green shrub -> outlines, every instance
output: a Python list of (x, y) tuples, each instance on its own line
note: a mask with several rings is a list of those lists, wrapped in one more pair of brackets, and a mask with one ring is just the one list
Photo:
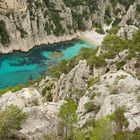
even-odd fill
[(97, 27), (96, 32), (101, 34), (105, 34), (105, 30), (104, 32), (103, 28), (98, 28)]
[(10, 39), (6, 28), (5, 22), (2, 20), (0, 20), (0, 42), (4, 45), (6, 45), (10, 43)]
[(117, 70), (123, 69), (123, 67), (126, 63), (126, 61), (122, 61), (120, 62), (119, 62), (116, 64), (117, 68)]
[(137, 97), (137, 101), (139, 104), (140, 100), (140, 96)]
[(0, 113), (0, 138), (2, 140), (8, 140), (13, 136), (15, 131), (20, 129), (21, 124), (27, 117), (28, 116), (24, 113), (18, 108), (14, 106), (12, 106), (8, 107), (5, 111), (1, 112)]
[(90, 94), (90, 99), (94, 99), (95, 97), (96, 96), (100, 93), (94, 92)]
[(88, 81), (88, 88), (92, 86), (100, 81), (100, 78), (98, 77), (92, 77), (94, 78), (90, 78)]
[(58, 116), (61, 120), (63, 124), (64, 130), (64, 132), (65, 136), (63, 136), (67, 139), (72, 135), (75, 123), (77, 122), (77, 113), (76, 115), (77, 105), (71, 100), (67, 100), (61, 107), (59, 112), (58, 115)]
[(90, 139), (88, 140), (111, 140), (113, 136), (113, 128), (111, 123), (109, 119), (105, 118), (99, 120), (95, 123), (95, 127), (93, 129), (92, 135)]
[(119, 29), (118, 27), (112, 27), (108, 32), (109, 34), (113, 34), (116, 35)]
[(1, 89), (0, 91), (0, 95), (1, 95), (9, 91), (14, 92), (16, 92), (22, 89), (24, 87), (21, 85), (17, 85), (19, 86), (4, 88), (6, 89)]
[(93, 103), (93, 101), (90, 101), (88, 102), (84, 105), (87, 112), (87, 113), (90, 112), (94, 111), (98, 112), (100, 109), (100, 107), (99, 106), (95, 106)]
[(113, 95), (119, 94), (117, 87), (113, 86), (115, 87), (112, 86), (110, 87), (109, 88), (110, 94)]
[(126, 109), (124, 108), (126, 107), (119, 107), (119, 109), (118, 107), (112, 115), (111, 115), (110, 119), (116, 123), (117, 129), (116, 131), (119, 132), (120, 131), (121, 132), (122, 131), (124, 127), (128, 127), (128, 125), (129, 125), (127, 120), (124, 115)]

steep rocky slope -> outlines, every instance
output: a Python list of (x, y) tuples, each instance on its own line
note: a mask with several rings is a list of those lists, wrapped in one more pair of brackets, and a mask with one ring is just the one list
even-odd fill
[(36, 1), (28, 0), (19, 1), (15, 0), (1, 0), (0, 3), (0, 51), (2, 53), (6, 53), (10, 52), (14, 50), (18, 50), (27, 51), (36, 45), (45, 44), (69, 40), (78, 36), (80, 32), (91, 29), (93, 25), (101, 25), (105, 22), (109, 23), (113, 18), (116, 24), (120, 22), (120, 26), (122, 26), (129, 22), (139, 25), (139, 14), (137, 14), (139, 11), (139, 7), (138, 5), (139, 1), (132, 0), (129, 2), (120, 1), (98, 0), (100, 1), (94, 0), (76, 0), (72, 1), (64, 0), (48, 0), (50, 1), (42, 0), (34, 0)]
[[(23, 111), (27, 113), (28, 117), (26, 121), (22, 124), (20, 131), (16, 133), (17, 139), (22, 138), (38, 140), (44, 140), (44, 136), (49, 134), (55, 137), (52, 139), (55, 140), (59, 132), (59, 123), (58, 114), (60, 107), (64, 102), (64, 99), (69, 98), (73, 99), (78, 105), (77, 113), (79, 120), (78, 118), (77, 126), (81, 128), (87, 123), (94, 118), (97, 120), (102, 118), (113, 113), (117, 108), (125, 106), (126, 109), (124, 114), (129, 123), (128, 130), (133, 131), (140, 126), (140, 103), (139, 99), (140, 95), (140, 81), (136, 78), (124, 71), (120, 70), (116, 72), (111, 71), (103, 75), (95, 82), (88, 87), (86, 78), (91, 80), (91, 76), (87, 73), (89, 69), (86, 65), (86, 61), (80, 61), (78, 65), (74, 69), (73, 68), (69, 74), (65, 75), (66, 79), (65, 79), (63, 74), (59, 80), (59, 81), (49, 78), (42, 80), (39, 84), (32, 87), (23, 89), (15, 93), (10, 92), (6, 93), (0, 97), (0, 110), (5, 110), (6, 106), (15, 105), (23, 109)], [(45, 96), (42, 91), (45, 87), (46, 96), (51, 90), (52, 94), (52, 99), (55, 102), (48, 102), (49, 97)], [(91, 104), (93, 108), (89, 110), (86, 108), (86, 104)], [(66, 80), (62, 80), (62, 76), (64, 79)], [(63, 132), (60, 133), (63, 135)], [(80, 72), (77, 71), (80, 70)]]
[[(139, 41), (140, 37), (139, 25), (140, 11), (139, 7), (140, 1), (138, 0), (117, 0), (110, 1), (108, 0), (86, 0), (88, 1), (82, 0), (71, 1), (65, 0), (51, 0), (47, 1), (43, 0), (21, 0), (2, 0), (0, 3), (0, 52), (5, 53), (15, 50), (21, 50), (26, 51), (36, 45), (69, 40), (76, 37), (79, 33), (92, 28), (92, 25), (107, 24), (110, 20), (114, 20), (113, 24), (118, 26), (115, 32), (108, 31), (110, 35), (106, 37), (102, 45), (96, 49), (83, 49), (78, 56), (62, 65), (59, 72), (59, 66), (53, 69), (59, 76), (57, 78), (47, 77), (27, 88), (24, 88), (19, 91), (13, 92), (10, 91), (4, 94), (0, 95), (0, 113), (6, 109), (9, 106), (13, 105), (18, 107), (28, 115), (27, 119), (22, 124), (19, 130), (13, 131), (15, 139), (40, 140), (49, 140), (46, 136), (51, 135), (53, 140), (62, 140), (65, 131), (58, 115), (61, 108), (67, 99), (72, 99), (77, 106), (76, 113), (78, 118), (74, 125), (74, 129), (80, 129), (81, 133), (87, 124), (93, 125), (91, 121), (97, 121), (103, 118), (110, 117), (120, 107), (125, 108), (123, 115), (126, 124), (122, 126), (122, 131), (117, 135), (119, 136), (124, 132), (133, 132), (136, 130), (140, 132), (140, 64), (140, 45)], [(113, 134), (115, 133), (116, 122), (111, 122)], [(85, 133), (91, 133), (88, 128)], [(133, 139), (135, 140), (139, 140), (139, 136)], [(118, 140), (129, 140), (122, 138)], [(96, 131), (95, 126), (92, 132)], [(107, 136), (107, 131), (103, 136)], [(121, 116), (121, 110), (118, 117)], [(101, 125), (100, 132), (102, 127)]]

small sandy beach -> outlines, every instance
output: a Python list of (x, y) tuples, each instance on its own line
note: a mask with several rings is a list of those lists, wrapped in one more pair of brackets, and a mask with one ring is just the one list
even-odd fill
[(101, 45), (101, 44), (103, 40), (106, 35), (107, 34), (100, 34), (98, 33), (94, 30), (90, 31), (87, 31), (83, 33), (82, 34), (79, 38), (83, 40), (87, 41), (94, 44), (98, 46)]

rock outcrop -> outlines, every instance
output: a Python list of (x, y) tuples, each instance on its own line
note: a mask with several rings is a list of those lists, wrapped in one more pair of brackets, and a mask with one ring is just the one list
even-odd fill
[[(121, 26), (125, 26), (127, 24), (133, 24), (135, 17), (137, 5), (135, 4), (134, 4), (130, 6), (125, 16), (124, 15), (121, 21), (119, 24)], [(132, 23), (129, 23), (130, 22)]]
[[(68, 97), (72, 96), (72, 94), (72, 93), (77, 92), (79, 91), (80, 93), (86, 89), (87, 87), (87, 80), (89, 77), (90, 73), (89, 66), (87, 64), (86, 60), (80, 60), (78, 65), (75, 66), (67, 75), (63, 74), (61, 75), (59, 80), (55, 83), (55, 87), (56, 87), (53, 92), (54, 97), (54, 101), (65, 99)], [(76, 99), (75, 95), (73, 94), (74, 97), (71, 98), (74, 98), (76, 101)]]
[(0, 22), (1, 26), (0, 28), (4, 28), (3, 30), (7, 36), (6, 35), (6, 38), (4, 34), (0, 34), (1, 37), (3, 41), (1, 41), (0, 46), (0, 52), (2, 53), (6, 53), (11, 52), (14, 50), (18, 50), (27, 51), (36, 45), (45, 44), (58, 43), (56, 42), (66, 41), (70, 40), (79, 36), (79, 31), (82, 30), (91, 29), (92, 23), (91, 16), (86, 17), (86, 20), (83, 15), (85, 10), (88, 14), (90, 12), (88, 7), (80, 4), (75, 7), (67, 7), (63, 0), (54, 0), (46, 2), (44, 0), (38, 1), (26, 1), (28, 0), (21, 1), (9, 0), (11, 1), (5, 0), (0, 2), (0, 6), (1, 4), (0, 11), (1, 11), (0, 18)]
[(57, 113), (62, 103), (63, 102), (53, 103), (54, 102), (48, 103), (44, 103), (41, 94), (34, 88), (26, 88), (14, 93), (10, 92), (6, 93), (0, 97), (0, 111), (7, 109), (5, 108), (11, 105), (14, 105), (20, 108), (27, 114), (28, 118), (23, 124), (22, 123), (21, 129), (17, 134), (18, 137), (23, 138), (29, 140), (39, 140), (43, 139), (44, 136), (49, 134), (50, 135), (56, 135), (57, 121)]
[[(122, 20), (120, 24), (122, 26), (126, 25), (126, 23), (131, 17), (132, 21), (135, 17), (136, 9), (136, 3), (132, 4), (124, 17), (124, 14), (126, 9), (124, 3), (113, 3), (109, 0), (98, 0), (100, 1), (94, 0), (89, 1), (83, 0), (82, 2), (76, 3), (70, 1), (60, 0), (50, 0), (46, 2), (45, 0), (39, 0), (41, 1), (35, 0), (36, 1), (30, 0), (17, 1), (15, 0), (2, 0), (0, 3), (0, 31), (1, 29), (0, 38), (0, 53), (6, 53), (11, 52), (15, 50), (27, 51), (37, 45), (46, 44), (56, 43), (62, 41), (66, 41), (70, 40), (79, 36), (81, 32), (92, 29), (92, 23), (96, 24), (103, 25), (103, 23), (111, 17), (110, 21), (111, 20), (119, 17)], [(115, 14), (118, 8), (120, 12), (117, 15)], [(134, 21), (139, 23), (139, 20)]]
[[(86, 93), (80, 100), (77, 112), (80, 119), (80, 121), (79, 123), (81, 127), (90, 119), (94, 118), (98, 119), (106, 116), (109, 115), (114, 112), (117, 108), (121, 106), (121, 107), (125, 106), (126, 109), (125, 116), (129, 123), (129, 127), (127, 128), (131, 131), (133, 131), (137, 128), (140, 127), (140, 116), (139, 118), (140, 110), (140, 104), (136, 97), (138, 97), (140, 93), (140, 88), (139, 90), (140, 85), (140, 81), (136, 79), (129, 74), (123, 71), (120, 71), (116, 72), (110, 72), (102, 76), (99, 82), (91, 87), (89, 89)], [(96, 106), (100, 106), (100, 108), (98, 110), (98, 112), (96, 109), (88, 113), (86, 113), (85, 104), (89, 102), (93, 102), (93, 105)], [(91, 97), (93, 96), (94, 98)]]
[(130, 40), (134, 37), (132, 36), (140, 29), (138, 27), (131, 25), (128, 26), (127, 24), (125, 27), (121, 27), (117, 34), (117, 36), (121, 37), (121, 38)]

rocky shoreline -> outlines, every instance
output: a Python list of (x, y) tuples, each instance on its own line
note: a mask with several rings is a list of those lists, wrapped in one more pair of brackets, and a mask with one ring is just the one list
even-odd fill
[(27, 52), (31, 49), (35, 47), (43, 44), (47, 45), (57, 43), (68, 41), (70, 41), (76, 38), (79, 38), (80, 37), (82, 33), (78, 32), (72, 35), (68, 35), (60, 36), (58, 37), (53, 35), (49, 36), (33, 36), (27, 39), (16, 41), (15, 42), (17, 43), (13, 43), (8, 46), (10, 47), (6, 47), (0, 46), (0, 52), (1, 54), (12, 53), (14, 51), (18, 51), (18, 50), (20, 51)]

